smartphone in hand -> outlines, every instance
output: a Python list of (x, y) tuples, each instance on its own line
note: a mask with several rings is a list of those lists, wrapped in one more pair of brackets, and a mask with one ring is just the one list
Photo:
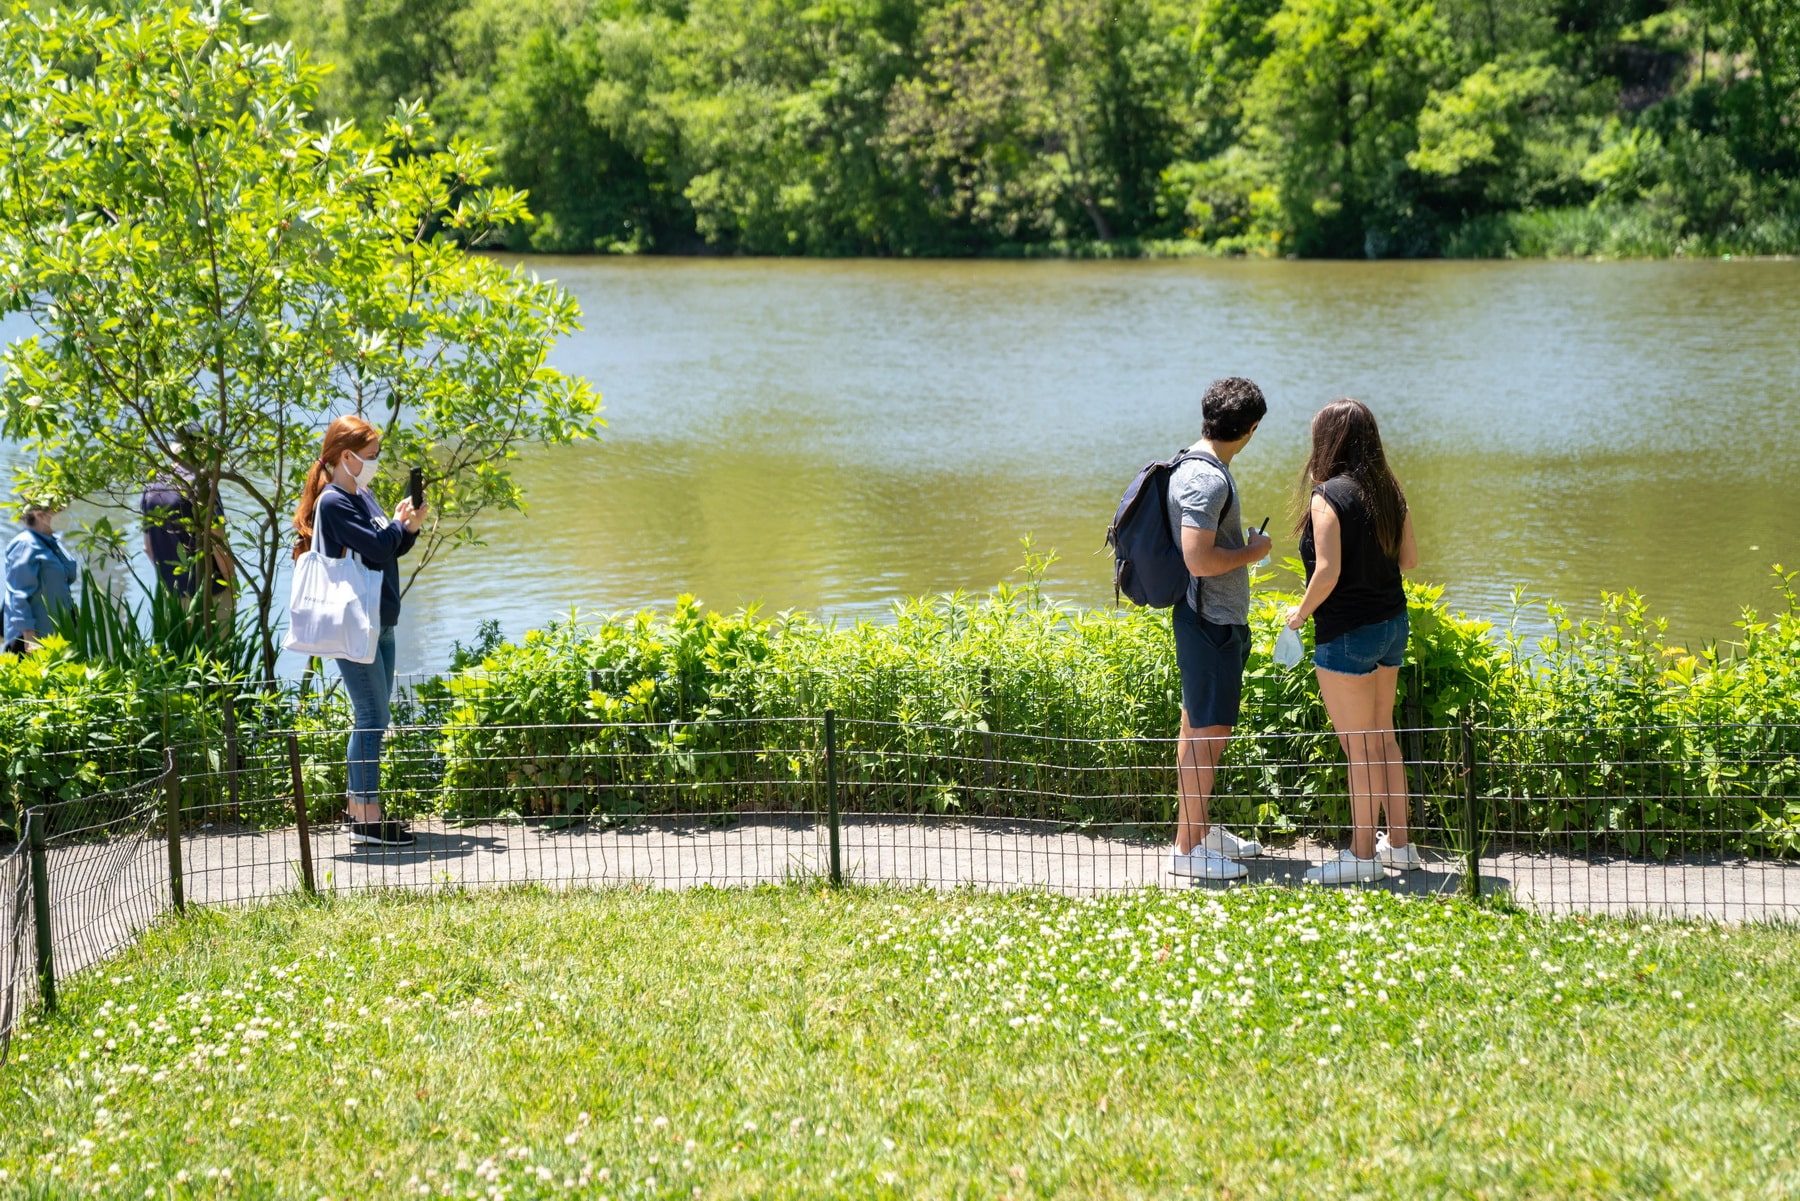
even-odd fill
[(408, 481), (408, 494), (414, 510), (422, 510), (424, 506), (424, 477), (422, 468), (415, 466), (410, 469)]

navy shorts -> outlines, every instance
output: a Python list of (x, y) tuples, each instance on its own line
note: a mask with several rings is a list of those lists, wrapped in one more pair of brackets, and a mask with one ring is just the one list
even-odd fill
[(1249, 626), (1216, 624), (1197, 615), (1184, 599), (1173, 606), (1172, 617), (1177, 663), (1181, 678), (1182, 702), (1190, 727), (1235, 726), (1239, 717), (1243, 674), (1249, 660), (1251, 645)]
[(1355, 628), (1316, 648), (1312, 659), (1316, 668), (1337, 674), (1364, 676), (1371, 674), (1379, 667), (1397, 668), (1402, 666), (1409, 636), (1409, 623), (1406, 614), (1394, 618)]

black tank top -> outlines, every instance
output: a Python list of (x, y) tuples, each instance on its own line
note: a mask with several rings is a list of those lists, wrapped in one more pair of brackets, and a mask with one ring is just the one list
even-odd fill
[[(1363, 626), (1386, 621), (1406, 613), (1406, 601), (1397, 558), (1388, 556), (1381, 547), (1372, 514), (1364, 501), (1360, 487), (1350, 476), (1339, 476), (1316, 487), (1312, 494), (1323, 497), (1338, 516), (1341, 535), (1341, 569), (1338, 583), (1314, 615), (1316, 644), (1322, 645)], [(1300, 550), (1309, 583), (1315, 570), (1316, 554), (1311, 520), (1302, 531)]]

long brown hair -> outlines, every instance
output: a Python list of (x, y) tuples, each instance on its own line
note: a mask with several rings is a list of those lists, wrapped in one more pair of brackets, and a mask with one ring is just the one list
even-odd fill
[(1355, 482), (1370, 513), (1379, 544), (1387, 557), (1398, 558), (1407, 508), (1402, 488), (1387, 464), (1375, 415), (1363, 402), (1343, 397), (1324, 406), (1311, 423), (1312, 451), (1301, 477), (1299, 492), (1299, 513), (1294, 532), (1301, 537), (1309, 522), (1312, 490), (1329, 480), (1346, 475)]
[(314, 532), (313, 523), (315, 508), (320, 495), (331, 480), (333, 468), (346, 450), (360, 455), (381, 438), (379, 429), (359, 416), (345, 415), (334, 420), (325, 432), (321, 454), (309, 470), (292, 523), (299, 534), (294, 551), (295, 559), (310, 549)]

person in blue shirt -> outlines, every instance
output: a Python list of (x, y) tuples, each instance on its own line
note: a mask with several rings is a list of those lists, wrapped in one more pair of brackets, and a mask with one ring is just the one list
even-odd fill
[(327, 557), (340, 558), (353, 551), (368, 568), (383, 573), (379, 634), (374, 662), (364, 664), (342, 658), (335, 660), (353, 709), (355, 724), (347, 742), (347, 809), (353, 846), (404, 846), (413, 844), (413, 836), (403, 823), (384, 819), (379, 796), (379, 770), (383, 740), (391, 718), (390, 707), (395, 678), (395, 629), (402, 611), (398, 560), (414, 547), (423, 513), (403, 498), (390, 521), (369, 488), (378, 470), (380, 430), (358, 416), (343, 416), (327, 428), (321, 456), (310, 471), (293, 522), (300, 536), (295, 557), (314, 546)]
[(53, 616), (72, 607), (72, 586), (78, 573), (77, 561), (65, 550), (53, 532), (56, 510), (40, 505), (28, 503), (23, 512), (23, 530), (7, 545), (4, 561), (3, 643), (8, 651), (22, 654), (34, 648), (39, 640), (51, 631)]

